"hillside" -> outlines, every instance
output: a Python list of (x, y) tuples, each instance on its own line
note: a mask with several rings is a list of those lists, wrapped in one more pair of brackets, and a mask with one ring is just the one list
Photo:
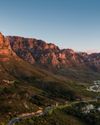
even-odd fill
[(44, 65), (51, 68), (51, 65), (54, 69), (54, 67), (58, 68), (69, 67), (79, 67), (79, 68), (83, 66), (83, 68), (89, 68), (94, 71), (100, 71), (100, 53), (96, 53), (88, 54), (84, 52), (75, 52), (74, 50), (70, 49), (61, 49), (57, 46), (52, 43), (47, 43), (44, 41), (30, 38), (26, 38), (14, 36), (10, 36), (6, 38), (9, 40), (9, 41), (14, 52), (19, 56), (25, 60), (31, 63), (32, 64), (39, 64)]
[[(79, 80), (80, 82), (74, 81), (76, 80), (69, 78), (74, 76), (71, 75), (66, 77), (65, 77), (61, 75), (54, 74), (57, 69), (59, 72), (58, 68), (55, 69), (51, 63), (46, 66), (41, 64), (41, 66), (37, 59), (37, 63), (33, 63), (36, 61), (31, 53), (29, 54), (28, 49), (27, 52), (24, 46), (24, 49), (19, 49), (19, 45), (20, 45), (16, 40), (11, 37), (4, 37), (0, 32), (0, 123), (8, 123), (9, 120), (14, 117), (22, 113), (24, 113), (36, 111), (41, 107), (43, 108), (49, 105), (54, 105), (57, 103), (64, 103), (67, 101), (72, 101), (93, 98), (98, 94), (86, 91), (86, 87), (85, 83), (80, 83), (83, 80)], [(93, 79), (98, 79), (99, 75), (97, 70), (97, 72), (91, 71), (95, 74)], [(15, 49), (17, 45), (18, 47), (18, 53), (14, 48), (14, 42), (16, 42)], [(53, 70), (46, 70), (48, 66)], [(27, 44), (27, 41), (25, 41), (25, 44)], [(87, 79), (89, 78), (86, 78), (87, 82), (88, 81)], [(83, 75), (85, 74), (84, 72)], [(93, 78), (92, 74), (91, 75)]]
[(31, 38), (27, 38), (15, 36), (8, 36), (7, 38), (10, 44), (13, 51), (20, 57), (31, 64), (40, 66), (45, 69), (50, 71), (53, 73), (67, 77), (67, 78), (79, 81), (83, 81), (88, 82), (95, 80), (100, 79), (100, 53), (96, 53), (88, 54), (84, 52), (75, 52), (74, 50), (70, 49), (61, 49), (57, 46), (51, 43), (47, 43), (44, 41)]

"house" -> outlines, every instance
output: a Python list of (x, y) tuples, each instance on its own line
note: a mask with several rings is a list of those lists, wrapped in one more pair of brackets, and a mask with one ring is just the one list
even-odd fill
[(82, 112), (88, 114), (86, 113), (91, 113), (89, 112), (95, 108), (94, 105), (90, 104), (88, 105), (86, 105), (86, 106), (82, 108)]

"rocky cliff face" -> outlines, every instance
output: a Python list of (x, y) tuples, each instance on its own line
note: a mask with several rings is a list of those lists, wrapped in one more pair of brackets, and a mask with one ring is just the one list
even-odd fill
[(89, 55), (89, 54), (81, 52), (80, 53), (76, 52), (71, 49), (59, 49), (59, 47), (51, 43), (47, 43), (41, 40), (34, 39), (30, 38), (26, 38), (14, 36), (9, 36), (5, 38), (4, 37), (1, 33), (0, 36), (0, 53), (7, 54), (9, 49), (5, 49), (9, 47), (11, 52), (11, 49), (21, 58), (32, 64), (38, 64), (42, 66), (44, 66), (48, 68), (60, 68), (75, 67), (80, 68), (84, 67), (88, 67), (93, 70), (100, 70), (100, 53), (94, 53)]
[(8, 62), (12, 56), (13, 57), (16, 59), (17, 59), (17, 57), (16, 53), (12, 50), (9, 39), (6, 37), (5, 38), (1, 32), (0, 35), (0, 62)]
[(10, 55), (10, 49), (9, 42), (6, 40), (5, 39), (3, 35), (2, 34), (1, 32), (0, 34), (0, 61), (3, 62), (8, 61), (9, 60), (8, 56)]

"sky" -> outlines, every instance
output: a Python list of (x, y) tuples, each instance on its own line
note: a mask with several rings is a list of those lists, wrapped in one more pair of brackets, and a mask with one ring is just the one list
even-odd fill
[(100, 0), (0, 0), (0, 31), (5, 35), (14, 35), (18, 36), (31, 37), (44, 40), (44, 41), (53, 43), (57, 45), (61, 48), (71, 48), (75, 50), (76, 51), (86, 51), (90, 52), (95, 51), (99, 51), (100, 53)]

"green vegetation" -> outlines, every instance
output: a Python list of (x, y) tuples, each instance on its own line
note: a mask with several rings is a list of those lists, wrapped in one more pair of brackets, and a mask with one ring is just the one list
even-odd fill
[(69, 115), (66, 114), (66, 113), (59, 109), (56, 109), (56, 111), (55, 109), (51, 115), (47, 115), (38, 117), (30, 118), (32, 119), (23, 120), (19, 123), (16, 123), (16, 125), (87, 125), (87, 124), (81, 121), (79, 121), (81, 120), (73, 116)]
[(80, 67), (75, 67), (75, 69), (73, 68), (66, 68), (57, 70), (57, 72), (56, 73), (60, 75), (62, 75), (68, 78), (73, 80), (74, 81), (81, 82), (79, 81), (89, 83), (94, 81), (95, 80), (99, 80), (100, 78), (100, 73), (99, 72), (95, 72), (89, 69), (84, 68)]
[[(70, 115), (73, 115), (75, 117), (80, 118), (81, 121), (84, 121), (90, 125), (100, 125), (100, 111), (98, 111), (98, 109), (100, 106), (100, 102), (94, 102), (88, 103), (82, 102), (80, 103), (74, 104), (66, 108), (66, 107), (62, 109), (64, 112)], [(90, 105), (90, 108), (92, 104), (93, 105), (93, 109), (89, 110), (90, 109), (86, 108), (88, 106), (89, 107)], [(84, 108), (85, 107), (85, 111), (83, 110)]]
[[(10, 62), (6, 62), (4, 63), (0, 62), (0, 124), (4, 122), (6, 125), (10, 119), (19, 115), (20, 114), (24, 113), (37, 111), (41, 106), (43, 108), (47, 106), (55, 104), (57, 102), (61, 103), (65, 103), (67, 101), (71, 101), (80, 100), (88, 98), (93, 98), (97, 95), (92, 92), (90, 92), (86, 91), (86, 84), (81, 84), (72, 80), (70, 80), (64, 77), (55, 75), (36, 66), (33, 66), (23, 60), (17, 61), (11, 58)], [(69, 125), (74, 125), (74, 123), (71, 123), (71, 119), (75, 120), (75, 125), (83, 125), (80, 120), (75, 117), (71, 115), (72, 116), (67, 115), (65, 112), (59, 111), (55, 111), (52, 115), (43, 117), (35, 118), (36, 119), (36, 123), (39, 124), (38, 122), (40, 121), (42, 125), (42, 119), (44, 122), (46, 118), (46, 122), (47, 123), (43, 122), (43, 125), (47, 124), (48, 125), (53, 123), (56, 124), (56, 123), (62, 125), (66, 124), (67, 125), (67, 123), (66, 119), (70, 119)], [(14, 83), (10, 84), (9, 84), (3, 81), (6, 80), (14, 81)], [(59, 116), (59, 121), (58, 119)], [(40, 119), (39, 121), (37, 120)]]

